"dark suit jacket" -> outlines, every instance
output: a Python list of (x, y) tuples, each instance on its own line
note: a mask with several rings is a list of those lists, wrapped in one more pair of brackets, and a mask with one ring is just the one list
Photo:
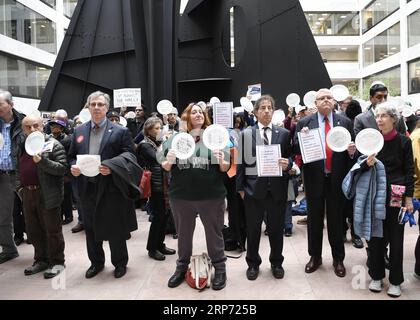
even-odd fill
[[(376, 122), (374, 114), (372, 109), (371, 105), (366, 112), (357, 115), (354, 121), (354, 132), (356, 136), (361, 130), (368, 128), (373, 128), (377, 130), (379, 130)], [(401, 116), (396, 127), (397, 131), (402, 134), (405, 135), (406, 129), (405, 122), (404, 124), (404, 120)]]
[[(128, 200), (115, 183), (113, 175), (117, 173), (113, 172), (111, 175), (105, 176), (99, 175), (95, 178), (98, 186), (96, 210), (88, 214), (94, 215), (93, 222), (97, 240), (106, 240), (128, 236), (129, 232), (135, 230), (137, 226), (135, 218), (134, 204), (132, 200)], [(107, 120), (106, 127), (101, 143), (99, 153), (101, 157), (101, 162), (112, 159), (116, 159), (125, 152), (133, 153), (131, 135), (128, 129)], [(75, 129), (69, 153), (70, 164), (75, 164), (77, 154), (89, 154), (89, 145), (91, 126), (90, 121)], [(86, 195), (88, 178), (82, 175), (77, 178), (79, 194), (81, 198)], [(106, 202), (107, 206), (102, 205)], [(113, 203), (113, 205), (108, 204)]]
[[(305, 191), (307, 197), (319, 197), (323, 194), (324, 168), (324, 160), (320, 160), (312, 163), (304, 164), (303, 167)], [(332, 159), (332, 168), (331, 177), (332, 189), (335, 196), (344, 197), (341, 188), (342, 181), (354, 162), (349, 156), (347, 151), (341, 152), (333, 152)], [(305, 117), (298, 122), (294, 138), (294, 150), (296, 154), (300, 154), (300, 151), (297, 133), (304, 127), (311, 129), (319, 128), (318, 118), (318, 114), (316, 113)], [(341, 126), (347, 129), (354, 139), (354, 136), (352, 123), (348, 118), (334, 113), (333, 116), (333, 127)]]
[[(264, 145), (256, 124), (251, 128), (247, 128), (241, 133), (241, 137), (239, 143), (237, 173), (236, 177), (237, 187), (237, 191), (245, 191), (246, 194), (257, 199), (264, 199), (268, 191), (268, 181), (270, 178), (270, 188), (273, 198), (278, 201), (287, 201), (288, 175), (284, 170), (282, 177), (258, 177), (256, 163), (256, 145)], [(292, 165), (292, 161), (289, 157), (291, 153), (291, 143), (290, 132), (283, 128), (273, 125), (271, 144), (280, 144), (282, 158), (289, 158), (289, 167)]]

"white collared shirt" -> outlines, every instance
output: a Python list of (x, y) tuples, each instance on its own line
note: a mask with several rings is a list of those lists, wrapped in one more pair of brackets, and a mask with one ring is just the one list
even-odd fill
[[(269, 143), (271, 146), (272, 134), (273, 126), (271, 122), (267, 127), (269, 128), (266, 132), (266, 134), (268, 138)], [(262, 142), (263, 140), (264, 142), (264, 130), (265, 126), (258, 122), (258, 126)]]

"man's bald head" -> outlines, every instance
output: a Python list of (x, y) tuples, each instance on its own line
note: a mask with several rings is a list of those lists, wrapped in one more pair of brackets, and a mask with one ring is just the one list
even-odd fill
[(22, 128), (26, 136), (36, 131), (43, 132), (43, 122), (41, 117), (36, 115), (27, 115), (22, 121)]
[(318, 91), (316, 95), (316, 99), (315, 103), (319, 113), (323, 115), (324, 116), (326, 116), (330, 114), (334, 108), (335, 101), (332, 94), (331, 90), (325, 88), (318, 90)]

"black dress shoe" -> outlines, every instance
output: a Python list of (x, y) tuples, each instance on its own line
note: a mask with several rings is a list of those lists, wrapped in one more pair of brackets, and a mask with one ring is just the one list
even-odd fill
[(91, 265), (87, 271), (86, 272), (85, 276), (88, 280), (89, 279), (94, 277), (104, 269), (104, 265), (100, 266)]
[(176, 252), (176, 250), (166, 247), (166, 245), (165, 245), (158, 251), (161, 253), (165, 255), (174, 255)]
[(292, 235), (292, 230), (290, 229), (285, 229), (284, 235), (287, 237), (291, 237)]
[(322, 258), (317, 258), (312, 256), (310, 259), (310, 261), (306, 264), (305, 268), (305, 272), (307, 273), (311, 273), (317, 270), (322, 263)]
[(24, 238), (22, 237), (15, 237), (14, 240), (16, 246), (18, 246), (24, 242)]
[(64, 271), (65, 267), (64, 265), (53, 265), (45, 271), (43, 275), (44, 275), (44, 279), (49, 279), (53, 278), (58, 275), (63, 271)]
[(277, 279), (282, 279), (284, 276), (284, 270), (282, 266), (278, 266), (272, 265), (271, 268), (273, 276)]
[(77, 233), (83, 230), (84, 230), (84, 228), (83, 224), (78, 223), (71, 229), (72, 233)]
[(149, 251), (148, 253), (149, 257), (150, 257), (156, 260), (161, 261), (165, 260), (166, 257), (161, 252), (157, 250), (153, 250), (155, 251)]
[(15, 258), (19, 256), (20, 255), (16, 252), (17, 253), (2, 253), (4, 252), (0, 253), (0, 264), (4, 263)]
[(175, 272), (170, 278), (168, 282), (168, 287), (173, 288), (174, 288), (180, 285), (185, 279), (185, 277), (186, 271), (175, 271)]
[(119, 278), (123, 277), (126, 273), (126, 266), (117, 266), (114, 271), (114, 276), (115, 278)]
[(356, 248), (360, 249), (364, 247), (363, 241), (359, 238), (356, 238), (352, 239), (353, 246)]
[(346, 270), (344, 266), (342, 261), (336, 260), (334, 260), (333, 263), (334, 270), (335, 274), (339, 277), (345, 277), (346, 273)]
[(256, 280), (258, 276), (259, 272), (259, 267), (257, 266), (251, 266), (249, 267), (248, 268), (246, 274), (248, 280)]
[(32, 275), (43, 271), (47, 269), (48, 268), (48, 264), (47, 262), (39, 261), (37, 262), (33, 262), (35, 263), (31, 266), (25, 269), (24, 272), (25, 275)]
[(215, 275), (212, 284), (212, 289), (215, 290), (219, 290), (223, 289), (226, 285), (226, 272), (222, 272), (224, 273), (215, 273)]

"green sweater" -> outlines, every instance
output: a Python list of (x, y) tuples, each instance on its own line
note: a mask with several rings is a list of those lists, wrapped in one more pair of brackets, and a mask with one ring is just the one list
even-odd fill
[[(187, 160), (181, 160), (177, 159), (177, 163), (172, 166), (169, 188), (169, 197), (174, 199), (191, 200), (203, 200), (223, 198), (226, 196), (226, 190), (223, 181), (224, 173), (220, 171), (219, 166), (212, 155), (210, 150), (206, 148), (201, 141), (196, 144), (195, 154)], [(225, 153), (225, 159), (228, 159), (229, 153)]]

